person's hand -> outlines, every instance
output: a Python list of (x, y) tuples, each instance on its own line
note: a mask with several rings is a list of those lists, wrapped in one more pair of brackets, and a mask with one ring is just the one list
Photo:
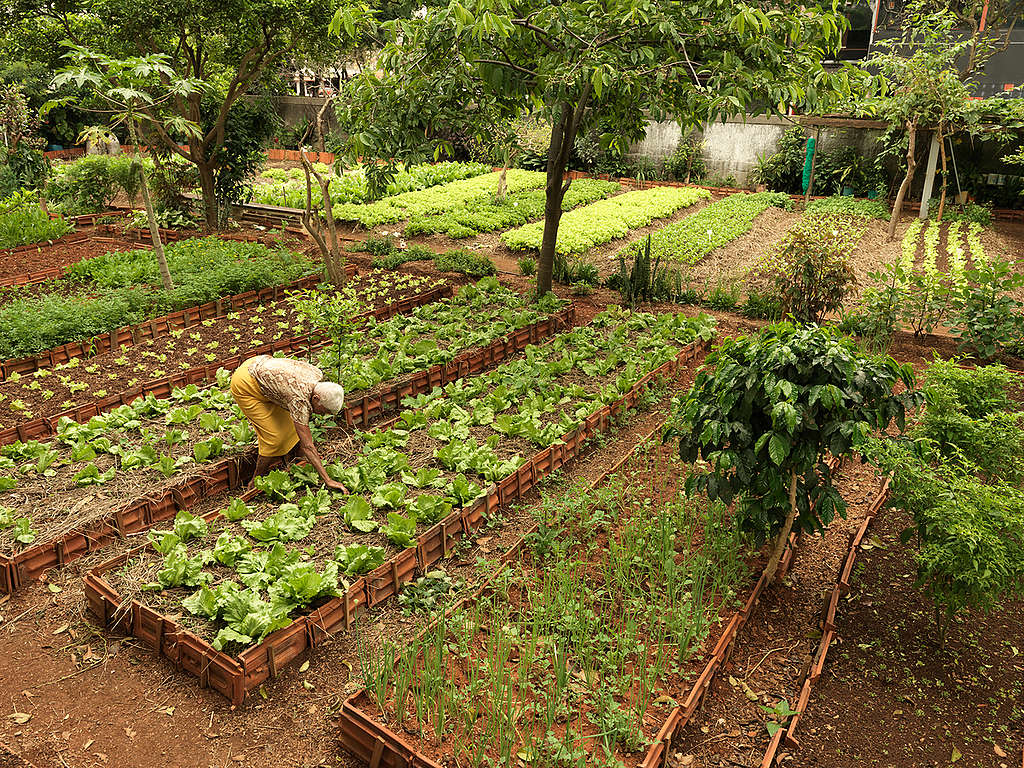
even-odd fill
[(350, 493), (346, 486), (339, 482), (335, 481), (331, 479), (329, 479), (324, 482), (324, 485), (330, 490), (345, 494)]

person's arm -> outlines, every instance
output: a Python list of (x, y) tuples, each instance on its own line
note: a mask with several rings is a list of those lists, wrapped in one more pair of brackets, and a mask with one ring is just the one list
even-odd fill
[(295, 423), (295, 429), (299, 439), (299, 448), (304, 457), (316, 470), (325, 486), (332, 490), (348, 493), (348, 489), (342, 484), (330, 478), (314, 445), (310, 429), (308, 424)]

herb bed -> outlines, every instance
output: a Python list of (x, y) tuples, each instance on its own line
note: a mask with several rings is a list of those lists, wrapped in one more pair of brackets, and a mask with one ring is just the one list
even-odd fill
[[(151, 382), (198, 368), (234, 367), (224, 363), (231, 358), (248, 356), (249, 350), (270, 346), (289, 348), (288, 343), (308, 330), (303, 317), (294, 311), (292, 304), (286, 297), (201, 321), (195, 326), (179, 328), (134, 345), (95, 355), (86, 361), (78, 358), (24, 375), (13, 371), (0, 385), (0, 403), (7, 406), (7, 415), (0, 423), (0, 445), (11, 441), (5, 436), (18, 434), (17, 426), (25, 425), (20, 434), (35, 436), (42, 433), (27, 425), (33, 421), (67, 415), (76, 419), (77, 406), (139, 387), (146, 393), (154, 388)], [(354, 278), (351, 284), (361, 305), (370, 311), (433, 291), (442, 282), (400, 273), (375, 273)]]
[[(420, 536), (406, 532), (402, 541), (408, 546), (393, 559), (350, 584), (339, 597), (331, 597), (314, 612), (296, 617), (290, 625), (272, 632), (236, 657), (220, 652), (172, 619), (154, 611), (142, 602), (122, 595), (107, 581), (105, 574), (142, 555), (146, 548), (127, 553), (95, 569), (86, 577), (86, 589), (91, 611), (109, 627), (131, 632), (207, 684), (238, 703), (250, 691), (307, 648), (322, 644), (334, 632), (350, 626), (357, 611), (389, 598), (414, 574), (446, 555), (455, 541), (480, 526), (489, 511), (513, 499), (535, 485), (538, 480), (578, 453), (584, 442), (607, 427), (611, 418), (633, 406), (651, 383), (696, 356), (698, 341), (676, 353), (658, 367), (645, 367), (646, 375), (634, 368), (627, 381), (620, 376), (614, 397), (583, 418), (570, 430), (526, 462), (512, 461), (504, 468), (498, 458), (471, 471), (496, 481), (482, 495), (451, 512)], [(354, 485), (353, 468), (374, 486), (380, 485), (367, 461), (360, 468), (331, 466), (336, 474)], [(395, 429), (369, 434), (368, 455), (382, 456), (372, 441), (394, 439)], [(345, 504), (351, 521), (362, 515), (354, 514), (358, 505), (349, 500)], [(437, 505), (415, 502), (420, 509), (437, 509)], [(209, 601), (209, 595), (200, 590), (196, 601)], [(287, 479), (279, 474), (272, 484), (283, 484)], [(459, 493), (465, 497), (470, 487), (467, 482)], [(404, 414), (414, 421), (420, 410)], [(329, 571), (329, 565), (316, 574), (321, 578)], [(393, 516), (388, 523), (394, 529), (398, 521)], [(708, 328), (700, 321), (703, 336)], [(441, 400), (439, 392), (429, 400)], [(220, 513), (207, 516), (208, 522)]]

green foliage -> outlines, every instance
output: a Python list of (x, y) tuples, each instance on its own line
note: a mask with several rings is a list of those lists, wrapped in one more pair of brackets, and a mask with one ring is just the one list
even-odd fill
[(911, 394), (893, 395), (893, 386), (901, 382), (910, 390), (914, 382), (912, 369), (889, 358), (866, 357), (851, 340), (839, 338), (830, 329), (813, 326), (797, 327), (785, 323), (768, 327), (759, 334), (727, 340), (711, 354), (686, 398), (677, 402), (665, 438), (678, 437), (682, 460), (692, 462), (700, 458), (709, 463), (708, 471), (687, 477), (687, 493), (701, 492), (728, 505), (736, 501), (735, 512), (740, 528), (762, 538), (783, 531), (790, 508), (790, 483), (796, 481), (796, 529), (809, 531), (820, 530), (837, 514), (845, 515), (845, 503), (833, 484), (832, 473), (825, 461), (826, 453), (843, 458), (860, 446), (873, 430), (883, 429), (893, 420), (902, 429), (908, 404), (916, 402)]
[(404, 263), (416, 261), (434, 260), (435, 252), (425, 246), (417, 244), (409, 244), (404, 251), (395, 249), (388, 253), (375, 257), (371, 263), (371, 267), (389, 270), (395, 270)]
[(463, 586), (464, 581), (460, 579), (454, 579), (449, 576), (441, 569), (435, 569), (428, 572), (414, 581), (408, 583), (403, 586), (398, 596), (398, 603), (405, 614), (418, 613), (432, 613), (439, 608), (439, 604)]
[[(313, 265), (303, 258), (289, 253), (271, 251), (263, 245), (220, 240), (210, 237), (167, 244), (166, 249), (176, 286), (172, 292), (143, 286), (160, 285), (157, 269), (150, 251), (115, 252), (79, 262), (68, 269), (69, 277), (58, 285), (61, 291), (12, 299), (0, 307), (0, 357), (6, 358), (27, 355), (69, 342), (85, 339), (179, 309), (205, 303), (224, 295), (244, 292), (291, 281), (313, 270)], [(75, 294), (78, 282), (86, 283), (89, 289)]]
[(399, 547), (408, 548), (415, 547), (417, 543), (415, 533), (417, 521), (415, 515), (404, 516), (394, 512), (390, 512), (387, 518), (387, 524), (381, 529), (391, 543)]
[[(686, 266), (696, 264), (714, 249), (726, 244), (749, 231), (754, 220), (770, 206), (790, 209), (792, 204), (788, 196), (775, 193), (762, 193), (752, 194), (738, 193), (707, 205), (695, 213), (654, 232), (651, 237), (651, 254), (653, 259), (676, 263)], [(622, 250), (619, 255), (627, 259), (632, 257), (645, 245), (641, 242), (631, 244)]]
[[(958, 221), (979, 224), (985, 227), (992, 223), (992, 209), (988, 206), (969, 201), (963, 205), (954, 204), (947, 200), (943, 215), (943, 222), (953, 222)], [(939, 200), (932, 198), (929, 203), (929, 216), (932, 220), (937, 218)]]
[[(710, 193), (700, 188), (654, 187), (650, 189), (628, 192), (564, 213), (560, 222), (556, 252), (560, 254), (583, 253), (590, 248), (627, 235), (630, 229), (645, 226), (655, 219), (668, 216), (683, 208), (710, 197)], [(513, 250), (540, 249), (543, 233), (543, 222), (535, 222), (503, 233), (501, 237), (506, 246)]]
[(10, 529), (14, 540), (19, 545), (26, 546), (33, 543), (37, 537), (37, 533), (31, 528), (31, 519), (27, 517), (16, 518), (10, 508), (4, 507), (0, 507), (0, 531)]
[(385, 557), (385, 548), (376, 546), (359, 544), (346, 545), (339, 545), (334, 554), (334, 558), (338, 563), (342, 574), (350, 576), (358, 576), (372, 571), (384, 563)]
[(62, 218), (50, 218), (40, 205), (38, 198), (26, 190), (15, 192), (5, 199), (0, 199), (0, 249), (13, 248), (17, 246), (55, 239), (71, 231), (72, 227)]
[(435, 267), (441, 271), (456, 272), (472, 277), (477, 278), (496, 274), (497, 269), (486, 255), (465, 249), (453, 249), (443, 253), (435, 254), (433, 258)]
[(890, 211), (883, 201), (845, 196), (833, 196), (810, 201), (805, 209), (808, 214), (823, 215), (859, 216), (867, 218), (888, 220), (890, 216)]
[(770, 190), (783, 193), (794, 194), (802, 192), (802, 176), (805, 160), (807, 139), (803, 129), (797, 126), (786, 130), (777, 145), (777, 151), (770, 155), (759, 156), (758, 163), (753, 175), (756, 182), (764, 185)]
[(691, 136), (681, 140), (672, 155), (665, 159), (663, 166), (663, 171), (667, 178), (688, 183), (700, 183), (706, 174), (706, 163), (703, 156), (704, 146), (704, 140)]
[(772, 286), (772, 295), (776, 297), (784, 315), (789, 316), (799, 323), (821, 323), (827, 313), (835, 312), (841, 308), (845, 299), (856, 289), (857, 280), (850, 264), (851, 253), (865, 230), (863, 225), (844, 216), (825, 214), (804, 217), (789, 229), (781, 241), (768, 269)]
[(520, 271), (523, 276), (529, 277), (536, 274), (537, 264), (535, 259), (529, 256), (522, 256), (517, 261)]
[(57, 167), (46, 188), (46, 196), (55, 208), (68, 215), (102, 212), (108, 210), (117, 196), (121, 193), (133, 201), (139, 193), (139, 177), (132, 164), (132, 158), (127, 155), (94, 155), (80, 158)]
[(983, 359), (991, 359), (1001, 352), (1024, 350), (1024, 304), (1011, 296), (1011, 292), (1024, 285), (1024, 274), (1014, 271), (1014, 266), (1006, 261), (992, 258), (979, 262), (975, 259), (973, 267), (965, 272), (963, 281), (953, 286), (948, 299), (953, 311), (951, 320), (946, 323), (958, 338), (962, 349), (970, 350)]
[(871, 459), (891, 476), (890, 503), (911, 513), (915, 526), (902, 534), (905, 543), (916, 536), (917, 582), (935, 603), (939, 637), (944, 642), (950, 619), (967, 608), (990, 610), (1004, 595), (1024, 592), (1024, 493), (1020, 485), (1024, 475), (1024, 418), (1008, 396), (1008, 387), (1019, 385), (1016, 377), (997, 365), (965, 371), (952, 362), (937, 361), (926, 373), (926, 410), (908, 440), (876, 439), (870, 450)]

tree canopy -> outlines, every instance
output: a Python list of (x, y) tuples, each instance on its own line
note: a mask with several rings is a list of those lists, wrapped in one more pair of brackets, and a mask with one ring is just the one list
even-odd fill
[(650, 3), (645, 0), (583, 0), (571, 3), (551, 3), (540, 0), (454, 0), (445, 6), (427, 8), (422, 17), (392, 20), (381, 25), (385, 45), (378, 60), (383, 76), (368, 73), (355, 81), (342, 100), (342, 118), (351, 132), (349, 153), (382, 158), (418, 158), (437, 149), (451, 125), (467, 125), (475, 132), (496, 118), (532, 113), (547, 119), (553, 127), (547, 165), (545, 233), (538, 274), (538, 293), (549, 290), (561, 202), (567, 186), (562, 179), (574, 141), (580, 131), (602, 126), (604, 144), (622, 149), (643, 135), (648, 121), (670, 118), (689, 126), (750, 111), (776, 111), (792, 104), (810, 109), (846, 86), (846, 72), (828, 72), (821, 63), (838, 49), (844, 22), (836, 10), (785, 0), (765, 9), (730, 0), (707, 3)]

